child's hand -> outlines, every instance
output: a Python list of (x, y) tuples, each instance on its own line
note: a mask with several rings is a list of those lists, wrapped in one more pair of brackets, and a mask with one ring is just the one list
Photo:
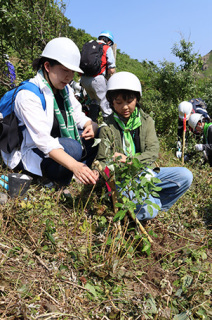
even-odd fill
[(125, 155), (121, 153), (115, 152), (115, 153), (113, 157), (114, 162), (116, 160), (114, 159), (121, 156), (121, 159), (119, 159), (120, 162), (125, 163), (127, 158), (127, 156), (125, 156)]

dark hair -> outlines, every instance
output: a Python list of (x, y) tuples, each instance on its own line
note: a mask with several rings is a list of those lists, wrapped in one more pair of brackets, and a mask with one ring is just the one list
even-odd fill
[(112, 45), (113, 45), (113, 41), (107, 37), (105, 36), (100, 36), (99, 35), (98, 40), (102, 40), (106, 43), (108, 43), (110, 40), (111, 44)]
[(60, 65), (60, 63), (56, 60), (45, 57), (41, 57), (36, 59), (35, 59), (32, 64), (33, 69), (36, 71), (37, 71), (42, 68), (43, 72), (44, 70), (44, 64), (47, 60), (51, 66), (58, 65)]
[(130, 90), (118, 89), (116, 90), (111, 90), (107, 91), (106, 97), (109, 103), (111, 108), (113, 108), (113, 101), (120, 95), (122, 96), (123, 100), (127, 101), (128, 100), (136, 98), (138, 103), (140, 99), (140, 93), (135, 91)]

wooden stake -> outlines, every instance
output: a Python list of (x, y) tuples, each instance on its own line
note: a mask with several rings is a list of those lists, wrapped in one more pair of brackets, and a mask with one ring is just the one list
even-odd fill
[(184, 165), (184, 160), (185, 146), (185, 141), (186, 127), (186, 114), (184, 114), (183, 123), (183, 139), (182, 154), (182, 165)]

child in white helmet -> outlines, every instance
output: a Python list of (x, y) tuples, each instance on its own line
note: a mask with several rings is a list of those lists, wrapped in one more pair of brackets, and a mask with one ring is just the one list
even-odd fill
[[(69, 85), (74, 76), (74, 72), (83, 72), (79, 67), (80, 61), (80, 53), (78, 48), (72, 40), (68, 38), (63, 37), (56, 38), (47, 43), (39, 59), (35, 60), (33, 66), (37, 71), (37, 75), (30, 81), (39, 87), (44, 96), (46, 104), (46, 110), (43, 109), (40, 98), (30, 91), (26, 90), (19, 91), (16, 97), (14, 111), (19, 121), (19, 125), (24, 127), (23, 133), (23, 138), (20, 150), (15, 150), (10, 154), (2, 153), (4, 161), (12, 170), (21, 169), (38, 176), (43, 176), (61, 185), (66, 185), (71, 181), (73, 174), (84, 184), (95, 184), (98, 178), (95, 172), (90, 169), (86, 164), (82, 163), (82, 155), (86, 148), (83, 149), (83, 139), (85, 144), (93, 139), (97, 132), (98, 126), (82, 112), (81, 105), (74, 96), (74, 94)], [(95, 154), (86, 159), (91, 162)]]
[[(101, 163), (104, 169), (106, 165), (106, 158), (112, 158), (121, 157), (119, 161), (125, 162), (128, 155), (136, 156), (138, 160), (147, 165), (152, 165), (157, 158), (159, 150), (159, 145), (155, 130), (154, 122), (152, 118), (143, 111), (138, 103), (142, 93), (141, 85), (139, 80), (134, 74), (127, 72), (120, 72), (115, 74), (109, 79), (107, 87), (107, 92), (106, 96), (109, 102), (113, 112), (105, 121), (107, 125), (101, 128), (100, 133), (101, 142), (98, 151), (97, 158)], [(151, 203), (156, 203), (163, 211), (167, 211), (186, 191), (190, 187), (193, 178), (192, 174), (187, 168), (181, 167), (177, 167), (167, 168), (160, 168), (159, 174), (152, 170), (151, 174), (162, 181), (158, 184), (162, 189), (159, 193), (159, 198), (150, 196)], [(143, 207), (137, 205), (136, 213), (139, 220), (146, 220), (154, 218), (158, 214), (158, 210), (153, 207), (153, 215), (149, 214), (146, 203)], [(110, 148), (106, 147), (109, 140), (111, 144)]]
[(212, 124), (211, 119), (209, 122), (204, 116), (200, 114), (192, 114), (189, 119), (188, 122), (189, 125), (192, 129), (195, 134), (203, 134), (204, 138), (204, 143), (202, 144), (196, 144), (195, 147), (195, 151), (199, 152), (203, 152), (204, 156), (204, 157), (209, 163), (212, 168)]
[[(178, 136), (177, 149), (176, 156), (179, 158), (183, 157), (182, 156), (182, 151), (181, 153), (182, 146), (181, 139), (182, 141), (183, 133), (183, 120), (185, 116), (186, 123), (187, 123), (190, 116), (195, 113), (202, 114), (205, 118), (210, 119), (210, 117), (207, 112), (207, 107), (205, 102), (200, 98), (194, 98), (189, 101), (183, 101), (179, 104), (178, 109), (179, 116), (178, 123)], [(188, 161), (189, 159), (189, 155), (187, 154), (185, 155), (184, 156), (184, 161)], [(186, 131), (186, 140), (187, 138), (187, 132), (189, 131)]]

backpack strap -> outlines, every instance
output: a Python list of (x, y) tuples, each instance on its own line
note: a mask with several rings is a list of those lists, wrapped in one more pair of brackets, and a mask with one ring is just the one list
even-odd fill
[[(40, 98), (44, 112), (46, 108), (46, 103), (43, 92), (42, 92), (38, 86), (31, 82), (28, 81), (30, 80), (26, 80), (22, 82), (14, 93), (14, 99), (12, 99), (12, 106), (17, 94), (20, 90), (28, 90), (34, 93)], [(22, 133), (26, 127), (25, 125), (21, 125), (23, 126), (19, 126), (19, 129)], [(21, 138), (20, 139), (21, 141)]]
[(34, 93), (40, 98), (44, 112), (46, 108), (46, 103), (43, 92), (42, 92), (38, 86), (31, 82), (28, 81), (30, 80), (25, 80), (27, 81), (23, 81), (19, 86), (17, 92), (16, 90), (16, 94), (21, 90), (28, 90)]

